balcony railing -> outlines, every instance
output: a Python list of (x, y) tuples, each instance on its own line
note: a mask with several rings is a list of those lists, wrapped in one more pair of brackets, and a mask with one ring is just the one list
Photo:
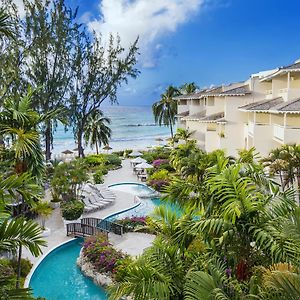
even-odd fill
[(284, 134), (285, 130), (283, 126), (278, 125), (274, 125), (273, 128), (273, 134), (275, 138), (280, 140), (283, 141), (284, 139)]
[(281, 88), (283, 89), (279, 89), (279, 94), (284, 94), (288, 92), (288, 89), (286, 88)]
[(254, 123), (253, 122), (249, 122), (248, 127), (248, 134), (249, 132), (252, 136), (254, 133)]

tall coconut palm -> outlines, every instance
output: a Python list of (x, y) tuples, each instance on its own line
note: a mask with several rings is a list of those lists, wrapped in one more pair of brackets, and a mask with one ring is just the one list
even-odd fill
[(190, 82), (192, 83), (186, 83), (180, 87), (180, 92), (183, 94), (188, 94), (195, 93), (199, 88), (196, 84), (195, 82)]
[(173, 98), (180, 94), (179, 90), (173, 86), (169, 86), (164, 94), (161, 95), (161, 99), (157, 102), (153, 104), (152, 109), (155, 120), (155, 122), (161, 126), (166, 126), (170, 127), (170, 130), (171, 136), (173, 139), (173, 127), (175, 123), (175, 117), (177, 113), (177, 101)]
[(86, 144), (88, 144), (93, 148), (94, 145), (96, 148), (96, 153), (99, 154), (99, 148), (100, 150), (102, 144), (107, 145), (108, 145), (110, 137), (111, 137), (111, 130), (108, 126), (111, 122), (110, 118), (104, 117), (103, 111), (97, 110), (92, 113), (89, 118), (86, 126), (84, 132), (84, 137)]

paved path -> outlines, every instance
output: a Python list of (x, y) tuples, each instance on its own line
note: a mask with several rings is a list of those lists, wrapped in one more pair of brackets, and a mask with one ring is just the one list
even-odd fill
[[(150, 247), (154, 236), (143, 234), (129, 233), (131, 234), (126, 234), (121, 237), (116, 235), (112, 236), (110, 235), (111, 242), (119, 249), (133, 255), (138, 255), (142, 253), (144, 248)], [(43, 248), (43, 254), (47, 253), (54, 247), (72, 238), (66, 236), (66, 232), (60, 212), (60, 208), (57, 208), (46, 222), (46, 227), (51, 229), (50, 235), (44, 238), (46, 241), (48, 246)], [(129, 208), (134, 205), (134, 196), (131, 194), (119, 191), (115, 191), (116, 196), (116, 200), (114, 204), (103, 209), (89, 214), (84, 214), (84, 217), (92, 217), (103, 218), (113, 213)], [(105, 184), (108, 185), (116, 183), (129, 182), (138, 182), (136, 175), (133, 174), (129, 159), (127, 159), (122, 161), (122, 168), (109, 172), (105, 177)], [(39, 259), (32, 256), (25, 248), (22, 256), (29, 258), (34, 263)]]

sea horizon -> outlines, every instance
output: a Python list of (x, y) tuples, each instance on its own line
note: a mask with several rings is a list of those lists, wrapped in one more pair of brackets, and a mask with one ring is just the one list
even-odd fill
[[(111, 123), (109, 126), (112, 131), (112, 136), (109, 143), (112, 152), (128, 149), (141, 150), (147, 149), (148, 147), (162, 145), (167, 143), (166, 139), (170, 137), (170, 129), (165, 126), (159, 126), (155, 124), (154, 118), (151, 105), (113, 105), (109, 106), (101, 106), (105, 116), (111, 118)], [(57, 155), (66, 150), (74, 151), (77, 146), (74, 139), (72, 127), (66, 131), (63, 125), (59, 124), (54, 134), (53, 143), (53, 148), (52, 153)], [(97, 151), (84, 144), (85, 154), (94, 153)], [(105, 145), (101, 145), (101, 151), (106, 152), (102, 148)], [(157, 141), (157, 139), (163, 139), (163, 141)]]

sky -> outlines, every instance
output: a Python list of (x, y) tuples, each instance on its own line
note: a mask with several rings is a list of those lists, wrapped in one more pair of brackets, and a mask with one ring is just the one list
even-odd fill
[(127, 47), (139, 36), (139, 47), (138, 68), (141, 73), (137, 79), (129, 81), (128, 85), (121, 87), (118, 94), (118, 101), (120, 105), (148, 105), (158, 100), (168, 85), (179, 86), (187, 82), (195, 82), (199, 87), (203, 87), (245, 80), (253, 73), (289, 64), (300, 58), (300, 33), (299, 29), (300, 9), (300, 0), (294, 0), (122, 0), (66, 0), (69, 5), (73, 7), (79, 6), (79, 16), (81, 21), (85, 23), (90, 30), (94, 30), (105, 38), (110, 32), (119, 34), (123, 45)]

